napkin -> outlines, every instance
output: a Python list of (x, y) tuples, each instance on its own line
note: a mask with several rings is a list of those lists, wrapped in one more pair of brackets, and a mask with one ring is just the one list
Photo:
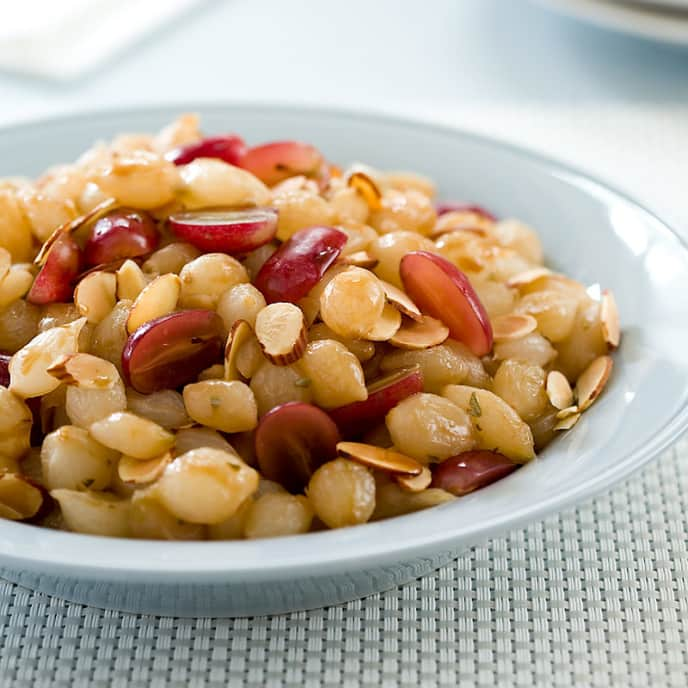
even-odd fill
[(201, 0), (18, 0), (12, 3), (3, 1), (0, 25), (0, 69), (62, 80), (75, 78), (103, 63), (106, 59), (167, 21), (189, 9)]

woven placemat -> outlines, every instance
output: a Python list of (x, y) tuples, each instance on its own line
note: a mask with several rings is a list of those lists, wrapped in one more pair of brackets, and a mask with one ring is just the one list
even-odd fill
[(337, 607), (280, 616), (232, 620), (159, 618), (115, 613), (68, 603), (0, 581), (0, 687), (9, 688), (44, 686), (109, 686), (125, 688), (183, 686), (317, 687), (322, 686), (524, 686), (686, 686), (688, 682), (688, 442), (685, 438), (661, 459), (607, 495), (471, 550), (435, 574), (395, 590)]

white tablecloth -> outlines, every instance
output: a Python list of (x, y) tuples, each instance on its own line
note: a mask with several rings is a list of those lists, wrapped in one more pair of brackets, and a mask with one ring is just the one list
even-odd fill
[[(0, 581), (0, 685), (9, 687), (95, 685), (135, 688), (151, 685), (346, 686), (685, 686), (688, 681), (688, 446), (685, 440), (655, 464), (605, 496), (469, 551), (433, 576), (382, 595), (321, 611), (251, 620), (187, 620), (144, 618), (90, 609), (48, 598)], [(143, 40), (122, 58), (80, 82), (62, 86), (0, 74), (0, 123), (79, 109), (179, 101), (259, 100), (322, 103), (406, 114), (479, 131), (535, 148), (588, 170), (636, 196), (688, 234), (688, 52), (617, 36), (555, 17), (521, 0), (350, 1), (336, 5), (305, 0), (208, 2), (198, 14), (181, 19), (166, 32)]]

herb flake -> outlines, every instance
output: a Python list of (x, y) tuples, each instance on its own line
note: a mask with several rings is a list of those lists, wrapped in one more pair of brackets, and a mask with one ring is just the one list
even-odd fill
[(302, 377), (297, 379), (294, 383), (295, 386), (302, 388), (306, 388), (310, 386), (312, 382), (310, 378), (306, 377)]
[(469, 407), (468, 411), (470, 415), (477, 418), (482, 416), (482, 410), (479, 401), (475, 392), (472, 392), (469, 401)]

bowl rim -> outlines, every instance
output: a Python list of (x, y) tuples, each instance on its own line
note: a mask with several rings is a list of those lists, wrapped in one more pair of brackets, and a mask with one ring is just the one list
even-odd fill
[[(349, 528), (265, 540), (169, 542), (91, 536), (0, 520), (0, 563), (64, 572), (78, 570), (82, 576), (105, 577), (118, 573), (136, 578), (212, 578), (263, 579), (369, 568), (452, 547), (459, 539), (472, 544), (524, 523), (562, 509), (582, 499), (601, 493), (651, 460), (681, 437), (688, 428), (688, 401), (684, 403), (651, 439), (596, 475), (561, 488), (508, 514), (500, 514), (476, 524), (458, 524), (439, 516), (451, 510), (451, 503), (421, 512)], [(279, 112), (360, 121), (374, 125), (425, 129), (444, 136), (457, 137), (484, 147), (504, 151), (548, 169), (549, 173), (578, 179), (629, 204), (651, 222), (655, 232), (676, 242), (688, 252), (688, 241), (670, 225), (631, 196), (582, 169), (520, 145), (455, 127), (387, 113), (334, 107), (257, 102), (204, 103), (200, 102), (114, 108), (65, 113), (55, 117), (38, 118), (0, 127), (0, 139), (30, 133), (35, 127), (78, 127), (79, 122), (142, 116), (170, 118), (181, 112), (198, 111), (202, 114), (248, 111)]]

